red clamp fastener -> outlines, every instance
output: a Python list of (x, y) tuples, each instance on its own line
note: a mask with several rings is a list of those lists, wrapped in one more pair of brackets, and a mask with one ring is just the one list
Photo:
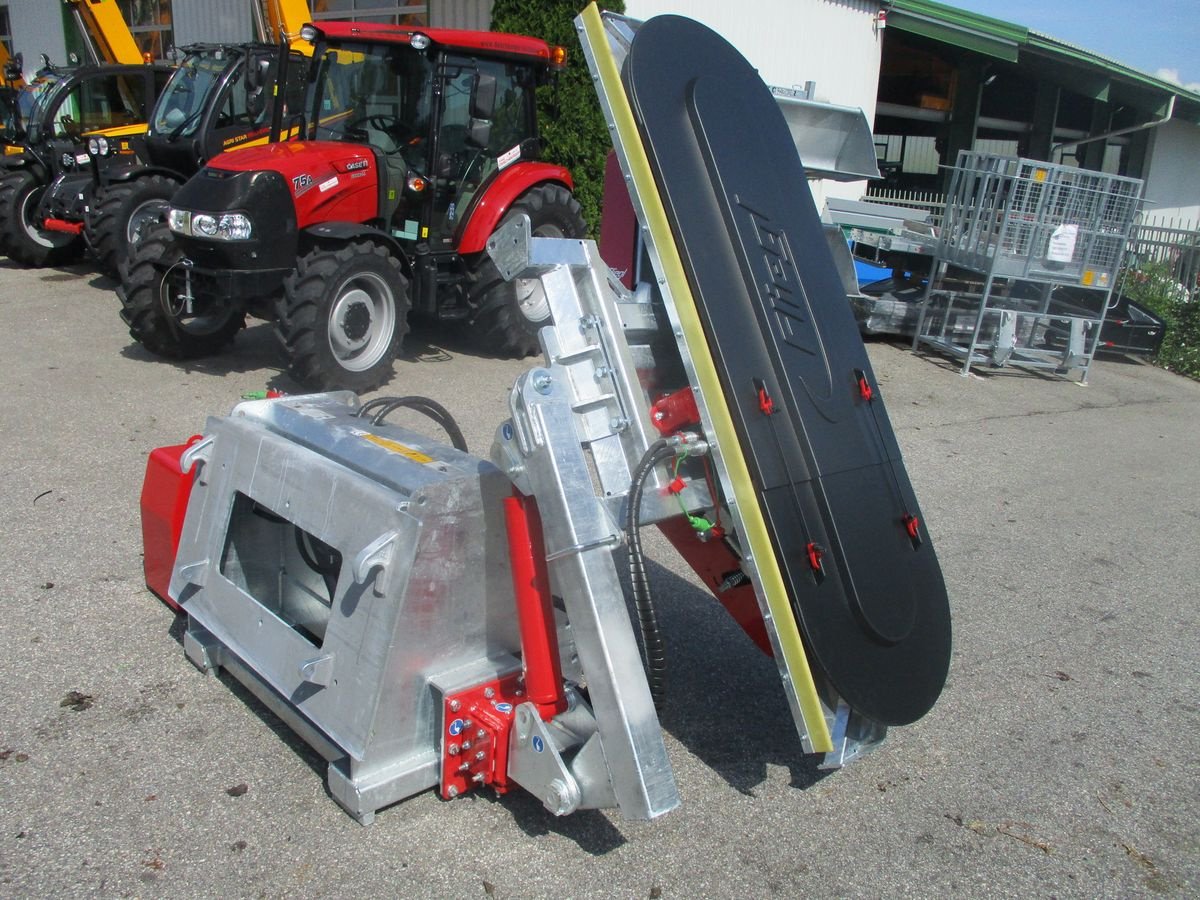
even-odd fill
[(809, 542), (806, 547), (806, 552), (810, 566), (815, 572), (823, 574), (823, 563), (824, 549), (814, 542)]
[(754, 385), (756, 390), (759, 407), (763, 415), (768, 416), (773, 415), (775, 411), (774, 401), (767, 389), (765, 383), (762, 379), (754, 378)]
[(666, 490), (671, 494), (677, 495), (683, 491), (686, 485), (684, 480), (681, 476), (677, 476), (666, 486)]
[(873, 401), (874, 397), (874, 391), (864, 371), (856, 369), (854, 372), (860, 396), (868, 403)]
[(915, 549), (922, 543), (920, 532), (920, 522), (919, 518), (911, 514), (905, 514), (902, 519), (905, 530)]

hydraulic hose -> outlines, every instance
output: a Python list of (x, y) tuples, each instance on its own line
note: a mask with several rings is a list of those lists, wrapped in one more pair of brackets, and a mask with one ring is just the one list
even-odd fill
[(644, 650), (647, 681), (656, 712), (661, 714), (664, 707), (667, 669), (665, 645), (659, 629), (640, 539), (640, 509), (645, 483), (655, 466), (677, 454), (676, 448), (665, 439), (660, 439), (649, 447), (634, 471), (629, 492), (626, 527), (629, 546), (629, 569), (635, 607), (637, 611)]
[(446, 432), (455, 448), (463, 452), (469, 452), (463, 433), (451, 414), (442, 406), (431, 398), (414, 396), (376, 398), (363, 405), (358, 411), (357, 416), (363, 418), (371, 417), (371, 423), (375, 425), (382, 424), (387, 415), (399, 408), (408, 408), (425, 415), (441, 426)]

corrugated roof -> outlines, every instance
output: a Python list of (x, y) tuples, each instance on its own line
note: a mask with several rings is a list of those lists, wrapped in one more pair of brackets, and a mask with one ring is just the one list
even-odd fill
[(888, 25), (917, 33), (938, 41), (1013, 62), (1017, 62), (1019, 47), (1028, 39), (1028, 30), (1021, 26), (929, 0), (895, 0), (889, 4)]
[(1066, 57), (1099, 67), (1110, 73), (1147, 86), (1176, 94), (1182, 98), (1195, 102), (1200, 103), (1200, 93), (1189, 90), (1181, 85), (1144, 72), (1119, 61), (1044, 33), (1029, 30), (1027, 43), (1031, 48)]
[(1084, 48), (1022, 26), (928, 0), (892, 0), (883, 4), (889, 11), (888, 24), (944, 43), (1018, 63), (1021, 51), (1027, 50), (1064, 63), (1080, 63), (1103, 72), (1112, 78), (1177, 96), (1191, 104), (1200, 104), (1200, 94)]

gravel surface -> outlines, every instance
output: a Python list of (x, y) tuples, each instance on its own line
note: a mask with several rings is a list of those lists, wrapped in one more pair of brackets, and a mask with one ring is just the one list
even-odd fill
[[(0, 460), (0, 686), (0, 896), (338, 897), (349, 896), (519, 897), (994, 896), (1114, 897), (1200, 894), (1200, 655), (1197, 644), (1197, 585), (1200, 581), (1200, 385), (1139, 363), (1110, 359), (1095, 364), (1089, 386), (1008, 370), (962, 379), (948, 363), (877, 342), (869, 350), (946, 576), (954, 614), (955, 648), (949, 684), (930, 716), (893, 732), (878, 751), (835, 774), (821, 774), (801, 752), (776, 672), (660, 541), (648, 544), (672, 673), (664, 728), (683, 803), (654, 823), (626, 822), (613, 810), (553, 818), (530, 796), (476, 794), (446, 803), (428, 792), (382, 811), (370, 827), (356, 825), (326, 794), (323, 762), (232, 680), (205, 678), (182, 655), (182, 623), (143, 587), (138, 500), (147, 451), (188, 437), (252, 389), (297, 390), (282, 373), (270, 326), (254, 325), (222, 356), (182, 366), (153, 358), (132, 343), (118, 317), (112, 282), (83, 266), (27, 272), (0, 258)], [(452, 408), (476, 452), (486, 453), (514, 377), (530, 363), (483, 357), (452, 331), (417, 327), (387, 393), (424, 393)]]

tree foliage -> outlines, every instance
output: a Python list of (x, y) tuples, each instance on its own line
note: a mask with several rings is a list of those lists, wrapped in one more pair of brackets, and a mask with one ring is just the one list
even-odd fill
[[(1122, 290), (1131, 298), (1149, 308), (1165, 321), (1166, 327), (1165, 337), (1155, 361), (1169, 370), (1195, 378), (1200, 378), (1200, 300), (1191, 300), (1187, 286), (1177, 281), (1169, 265), (1163, 262), (1151, 262), (1126, 272)], [(1181, 248), (1177, 252), (1197, 252), (1194, 248)]]
[[(605, 162), (611, 143), (574, 24), (574, 18), (588, 3), (584, 0), (495, 0), (492, 15), (492, 30), (530, 35), (567, 48), (567, 66), (558, 76), (557, 83), (538, 89), (538, 111), (544, 159), (569, 167), (575, 182), (575, 193), (592, 234), (598, 235)], [(605, 0), (605, 10), (624, 13), (623, 0)]]

